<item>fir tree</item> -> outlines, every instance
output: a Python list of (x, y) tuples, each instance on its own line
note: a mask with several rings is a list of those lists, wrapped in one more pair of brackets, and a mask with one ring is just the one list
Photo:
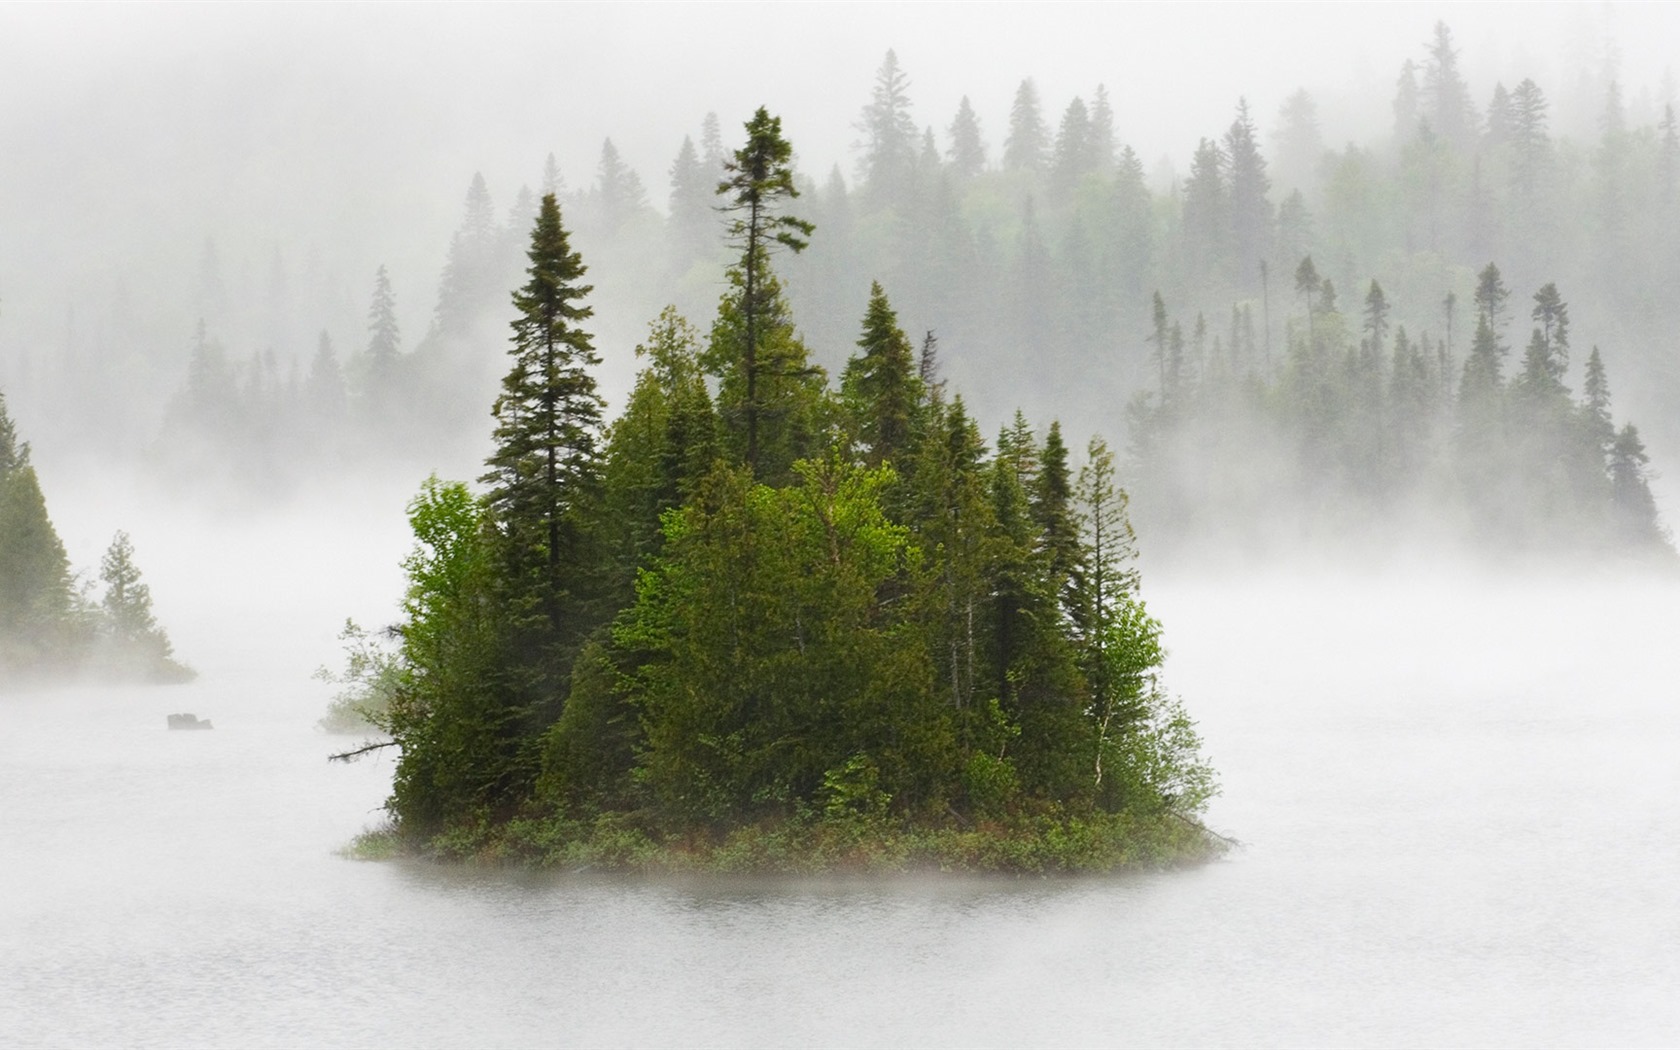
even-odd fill
[(920, 400), (919, 382), (914, 367), (912, 347), (897, 323), (897, 317), (879, 283), (873, 283), (858, 345), (863, 354), (852, 358), (845, 371), (844, 386), (858, 413), (858, 431), (870, 467), (897, 461), (909, 448), (917, 405)]
[(1038, 172), (1043, 169), (1049, 146), (1049, 133), (1042, 116), (1037, 89), (1029, 77), (1022, 81), (1017, 90), (1011, 108), (1008, 132), (1004, 145), (1003, 166), (1006, 171)]
[(596, 187), (596, 199), (605, 229), (609, 232), (617, 231), (635, 215), (647, 207), (646, 191), (639, 176), (623, 160), (610, 139), (606, 139), (603, 143), (598, 169)]
[(1096, 166), (1091, 146), (1091, 129), (1089, 112), (1083, 100), (1076, 97), (1065, 110), (1052, 150), (1050, 170), (1052, 184), (1065, 194), (1070, 190), (1081, 176), (1094, 170)]
[(862, 149), (858, 174), (870, 193), (887, 202), (901, 201), (911, 185), (911, 174), (915, 167), (918, 138), (915, 122), (910, 115), (909, 79), (899, 66), (895, 52), (889, 49), (877, 73), (870, 101), (864, 108), (856, 127), (863, 137), (859, 145)]
[[(708, 356), (707, 367), (725, 380), (720, 405), (727, 422), (742, 432), (742, 456), (750, 469), (759, 471), (765, 423), (798, 427), (814, 373), (802, 345), (794, 334), (778, 280), (768, 267), (771, 254), (777, 247), (802, 252), (815, 227), (808, 221), (778, 212), (782, 201), (799, 197), (791, 172), (792, 147), (781, 133), (781, 121), (761, 106), (746, 125), (747, 141), (725, 166), (729, 177), (718, 185), (717, 192), (727, 198), (724, 209), (732, 215), (728, 234), (741, 259), (730, 271), (731, 292), (727, 292)], [(770, 477), (787, 468), (803, 452), (782, 441)]]
[(956, 114), (948, 130), (951, 144), (948, 154), (953, 171), (961, 178), (972, 178), (982, 173), (986, 167), (986, 151), (977, 117), (966, 94), (961, 100)]
[(1245, 285), (1269, 254), (1272, 238), (1272, 208), (1268, 196), (1270, 185), (1266, 163), (1258, 148), (1255, 128), (1245, 99), (1240, 99), (1236, 118), (1225, 135), (1223, 152), (1229, 169), (1231, 244), (1237, 273)]
[(495, 449), (487, 461), (487, 505), (502, 533), (501, 549), (509, 592), (521, 615), (533, 618), (531, 651), (520, 658), (543, 664), (549, 648), (557, 645), (567, 657), (591, 624), (589, 607), (596, 571), (585, 531), (600, 485), (599, 438), (603, 405), (591, 369), (600, 365), (589, 334), (580, 326), (594, 311), (582, 301), (592, 288), (580, 282), (586, 271), (579, 254), (572, 250), (555, 197), (545, 196), (530, 240), (528, 281), (512, 298), (518, 315), (512, 323), (511, 367), (495, 405)]
[(100, 578), (106, 588), (101, 607), (108, 669), (119, 673), (166, 681), (182, 681), (193, 676), (192, 672), (175, 661), (167, 635), (155, 620), (149, 587), (141, 581), (141, 573), (134, 561), (132, 544), (127, 533), (118, 531), (101, 561)]

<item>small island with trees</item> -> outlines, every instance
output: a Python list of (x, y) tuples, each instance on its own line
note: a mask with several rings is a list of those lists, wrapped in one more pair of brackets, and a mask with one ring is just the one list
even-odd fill
[(1141, 600), (1126, 501), (1109, 448), (1094, 438), (1077, 467), (1057, 423), (1040, 433), (1019, 413), (989, 448), (961, 399), (942, 384), (934, 335), (913, 346), (880, 284), (871, 288), (854, 354), (836, 386), (808, 357), (771, 260), (803, 249), (814, 228), (785, 209), (797, 192), (779, 119), (759, 108), (719, 187), (736, 260), (708, 335), (667, 308), (636, 351), (646, 362), (619, 418), (604, 425), (582, 257), (571, 248), (555, 195), (544, 196), (530, 239), (528, 281), (515, 294), (511, 365), (494, 408), (494, 446), (480, 490), (432, 478), (408, 506), (416, 546), (404, 563), (409, 583), (392, 651), (351, 625), (348, 693), (390, 738), (334, 757), (398, 747), (389, 828), (363, 836), (358, 849), (634, 871), (994, 870), (1018, 872), (1099, 871), (1212, 857), (1225, 843), (1197, 819), (1217, 787), (1190, 717), (1160, 684), (1161, 629)]
[(0, 684), (42, 684), (75, 679), (124, 682), (176, 683), (191, 680), (195, 672), (175, 659), (167, 634), (154, 618), (149, 587), (142, 581), (128, 534), (118, 531), (102, 559), (99, 576), (104, 587), (102, 597), (94, 598), (89, 587), (79, 586), (63, 545), (51, 521), (27, 443), (20, 440), (0, 392)]

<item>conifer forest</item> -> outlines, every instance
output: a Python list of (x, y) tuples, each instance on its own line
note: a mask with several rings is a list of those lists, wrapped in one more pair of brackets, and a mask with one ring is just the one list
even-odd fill
[[(31, 463), (31, 445), (128, 466), (171, 499), (278, 508), (331, 477), (413, 476), (403, 596), (391, 623), (347, 624), (330, 729), (368, 732), (336, 757), (395, 756), (385, 844), (414, 853), (625, 869), (963, 868), (1071, 872), (1212, 857), (1225, 843), (1201, 822), (1219, 783), (1188, 708), (1163, 681), (1163, 626), (1149, 611), (1142, 569), (1285, 557), (1470, 558), (1512, 570), (1563, 561), (1671, 574), (1676, 551), (1660, 509), (1661, 464), (1679, 447), (1680, 128), (1673, 91), (1633, 95), (1612, 75), (1480, 84), (1449, 24), (1437, 22), (1392, 76), (1385, 119), (1334, 141), (1306, 88), (1264, 113), (1239, 95), (1186, 156), (1141, 156), (1106, 86), (1052, 98), (1031, 75), (1008, 84), (1007, 110), (919, 106), (915, 68), (891, 49), (842, 89), (856, 98), (850, 129), (786, 127), (771, 84), (755, 110), (697, 113), (663, 170), (638, 172), (608, 137), (591, 156), (542, 156), (428, 191), (462, 201), (452, 233), (427, 248), (428, 281), (409, 258), (339, 273), (312, 246), (210, 235), (170, 260), (169, 295), (135, 297), (123, 282), (71, 302), (57, 333), (35, 315), (0, 344), (0, 671), (185, 680), (121, 531), (93, 577), (74, 574), (47, 510), (55, 479)], [(847, 165), (802, 167), (804, 134), (854, 136)]]

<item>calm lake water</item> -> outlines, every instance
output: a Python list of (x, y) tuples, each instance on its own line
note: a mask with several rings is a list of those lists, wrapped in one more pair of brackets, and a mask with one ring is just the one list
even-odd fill
[[(176, 689), (78, 689), (0, 696), (0, 1042), (11, 1045), (743, 1045), (1674, 1044), (1680, 1036), (1680, 594), (1675, 584), (1294, 578), (1146, 582), (1167, 631), (1170, 682), (1197, 715), (1225, 788), (1208, 821), (1246, 844), (1227, 859), (1196, 869), (1099, 880), (623, 881), (345, 860), (334, 852), (379, 815), (391, 764), (328, 765), (324, 754), (345, 742), (314, 730), (327, 693), (307, 672), (334, 655), (333, 632), (346, 612), (377, 621), (395, 593), (400, 519), (363, 523), (355, 546), (331, 517), (310, 528), (252, 527), (235, 550), (182, 530), (135, 535), (140, 557), (180, 651), (205, 674)], [(166, 732), (173, 710), (214, 719), (209, 733)]]

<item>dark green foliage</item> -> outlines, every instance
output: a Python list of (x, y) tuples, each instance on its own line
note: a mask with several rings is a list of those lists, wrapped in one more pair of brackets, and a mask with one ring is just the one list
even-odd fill
[(910, 342), (898, 325), (896, 315), (879, 283), (873, 283), (858, 345), (863, 353), (850, 359), (843, 380), (843, 391), (855, 407), (857, 433), (869, 463), (876, 466), (897, 461), (910, 447), (915, 413), (921, 397), (921, 382), (916, 372)]
[(761, 106), (746, 126), (747, 141), (724, 166), (729, 177), (718, 184), (717, 192), (726, 197), (725, 210), (730, 213), (729, 238), (742, 255), (729, 273), (730, 289), (723, 298), (706, 358), (707, 369), (722, 379), (719, 407), (733, 443), (750, 468), (771, 481), (785, 479), (793, 461), (812, 451), (822, 379), (820, 371), (810, 365), (803, 343), (795, 333), (780, 282), (768, 265), (774, 248), (803, 251), (815, 227), (809, 222), (777, 211), (781, 201), (798, 197), (791, 170), (792, 146), (781, 134), (781, 121)]
[(495, 450), (487, 461), (488, 506), (496, 528), (505, 590), (518, 636), (512, 643), (527, 650), (533, 671), (532, 698), (552, 702), (578, 645), (599, 619), (600, 570), (591, 523), (600, 494), (601, 472), (599, 445), (602, 405), (591, 369), (600, 363), (587, 332), (579, 326), (593, 311), (581, 301), (591, 289), (580, 283), (584, 270), (580, 255), (572, 250), (553, 195), (545, 197), (531, 238), (529, 281), (514, 297), (512, 365), (495, 406)]
[(173, 659), (170, 643), (152, 613), (150, 591), (141, 581), (127, 534), (118, 532), (102, 562), (100, 574), (106, 592), (97, 606), (77, 590), (65, 549), (50, 518), (35, 469), (29, 464), (29, 444), (20, 441), (0, 392), (0, 681), (48, 680), (79, 674), (129, 681), (180, 682), (193, 678), (193, 672)]
[[(433, 479), (409, 507), (415, 537), (397, 659), (378, 674), (388, 705), (376, 720), (403, 750), (389, 807), (408, 841), (444, 853), (518, 846), (605, 864), (645, 863), (684, 842), (762, 867), (753, 850), (795, 843), (819, 857), (849, 848), (1007, 853), (977, 865), (1074, 868), (1120, 863), (1130, 822), (1193, 819), (1213, 789), (1190, 723), (1156, 684), (1160, 631), (1137, 604), (1131, 529), (1107, 448), (1094, 442), (1077, 486), (1060, 425), (1041, 440), (1020, 412), (990, 456), (960, 398), (945, 399), (931, 332), (918, 361), (881, 284), (872, 285), (857, 347), (836, 396), (809, 361), (768, 259), (772, 245), (801, 250), (813, 226), (776, 211), (793, 192), (789, 144), (762, 108), (727, 168), (733, 239), (740, 252), (706, 346), (673, 307), (662, 312), (637, 352), (647, 363), (598, 454), (599, 415), (578, 255), (569, 249), (554, 197), (545, 198), (532, 238), (530, 280), (515, 297), (513, 367), (504, 383), (485, 497)], [(889, 54), (874, 115), (890, 131), (902, 83)], [(1167, 338), (1170, 376), (1186, 371), (1182, 333)], [(702, 370), (718, 378), (715, 406)]]
[(122, 678), (166, 682), (187, 681), (195, 674), (174, 659), (171, 642), (154, 617), (149, 587), (141, 581), (141, 573), (134, 561), (132, 544), (127, 534), (119, 531), (102, 559), (99, 577), (106, 587), (101, 606), (102, 612), (98, 661), (104, 674)]
[(72, 664), (81, 642), (68, 558), (50, 519), (34, 468), (27, 463), (26, 454), (15, 455), (13, 468), (0, 472), (0, 586), (0, 668), (10, 669), (11, 673), (61, 670)]

